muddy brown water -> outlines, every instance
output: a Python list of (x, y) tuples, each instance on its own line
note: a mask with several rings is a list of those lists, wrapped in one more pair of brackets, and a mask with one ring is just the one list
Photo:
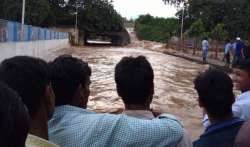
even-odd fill
[(113, 113), (120, 112), (124, 107), (121, 100), (117, 94), (114, 79), (114, 68), (121, 58), (125, 56), (136, 56), (143, 55), (147, 57), (153, 68), (155, 76), (154, 82), (155, 86), (155, 93), (151, 107), (157, 111), (173, 114), (180, 118), (182, 121), (186, 130), (193, 140), (197, 139), (202, 132), (201, 120), (202, 118), (202, 112), (197, 103), (197, 95), (193, 88), (193, 81), (196, 75), (201, 71), (205, 70), (207, 66), (175, 57), (163, 54), (163, 53), (153, 51), (142, 48), (138, 48), (124, 47), (120, 48), (116, 47), (72, 47), (68, 48), (62, 49), (51, 54), (46, 60), (50, 60), (61, 54), (69, 54), (87, 61), (92, 69), (91, 84), (91, 93), (89, 99), (88, 108), (97, 112), (104, 112)]

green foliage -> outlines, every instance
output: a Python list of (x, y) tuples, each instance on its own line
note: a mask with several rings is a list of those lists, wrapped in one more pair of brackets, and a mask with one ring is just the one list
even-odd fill
[[(25, 23), (30, 24), (36, 25), (40, 25), (47, 17), (50, 12), (50, 7), (48, 1), (49, 0), (26, 0), (26, 8), (25, 19)], [(22, 0), (0, 0), (0, 18), (14, 21), (21, 21), (22, 5)]]
[[(26, 0), (26, 8), (25, 23), (28, 24), (48, 27), (53, 26), (67, 26), (74, 27), (76, 20), (76, 9), (78, 13), (78, 27), (82, 30), (94, 32), (97, 31), (120, 31), (124, 28), (123, 24), (123, 20), (121, 16), (116, 12), (112, 5), (112, 1), (108, 0), (67, 0), (69, 1), (61, 0)], [(21, 22), (22, 4), (22, 0), (0, 0), (0, 18), (10, 20), (17, 21)]]
[(219, 23), (219, 25), (218, 23), (212, 31), (211, 34), (212, 34), (212, 38), (216, 39), (214, 40), (222, 41), (228, 38), (228, 33), (225, 29), (225, 25), (223, 23)]
[(79, 27), (82, 29), (89, 31), (119, 31), (123, 29), (123, 20), (121, 16), (114, 10), (113, 6), (109, 1), (105, 0), (85, 0), (84, 3), (84, 8), (79, 14)]
[[(237, 36), (241, 36), (241, 37), (246, 39), (250, 37), (250, 24), (249, 26), (250, 20), (250, 1), (248, 0), (189, 0), (188, 3), (187, 12), (185, 18), (185, 22), (190, 21), (188, 22), (193, 21), (193, 22), (199, 19), (201, 19), (207, 32), (213, 32), (215, 27), (218, 27), (217, 24), (224, 24), (224, 25), (223, 29), (228, 33), (225, 37), (231, 38), (235, 38)], [(226, 38), (218, 38), (223, 40)], [(180, 14), (177, 15), (180, 16)], [(214, 39), (213, 35), (212, 36)]]
[(186, 34), (190, 37), (199, 38), (206, 37), (203, 35), (206, 35), (205, 30), (203, 23), (201, 19), (199, 19), (193, 23), (187, 31)]
[(153, 41), (162, 42), (167, 42), (167, 41), (170, 37), (178, 34), (178, 31), (180, 27), (180, 23), (179, 23), (178, 19), (172, 18), (168, 18), (168, 19), (153, 17), (149, 15), (141, 15), (135, 22), (135, 30), (138, 38), (140, 39)]

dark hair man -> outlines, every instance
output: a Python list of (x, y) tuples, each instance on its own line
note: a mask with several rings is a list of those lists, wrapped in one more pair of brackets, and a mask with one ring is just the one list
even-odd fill
[(101, 146), (99, 147), (108, 146), (159, 146), (174, 145), (182, 138), (182, 128), (177, 120), (168, 118), (162, 115), (160, 119), (154, 119), (149, 121), (137, 119), (123, 115), (101, 114), (97, 114), (92, 111), (86, 109), (89, 94), (89, 90), (91, 71), (87, 63), (77, 58), (67, 55), (60, 56), (50, 63), (52, 75), (52, 85), (55, 90), (56, 102), (57, 107), (55, 108), (55, 112), (52, 119), (49, 122), (49, 138), (62, 147), (77, 146)]
[[(233, 115), (236, 117), (238, 117), (246, 121), (250, 119), (250, 60), (237, 60), (237, 61), (233, 63), (233, 74), (232, 78), (233, 78), (234, 85), (236, 89), (241, 91), (242, 93), (236, 97), (236, 99), (233, 105), (232, 106)], [(205, 116), (203, 122), (203, 124), (205, 128), (209, 126), (210, 124), (209, 120), (208, 120), (207, 116)]]
[(146, 110), (150, 111), (150, 104), (151, 104), (154, 92), (154, 75), (153, 70), (150, 64), (146, 59), (144, 56), (139, 56), (137, 57), (126, 57), (122, 58), (120, 62), (116, 65), (115, 70), (115, 80), (118, 94), (122, 99), (125, 105), (126, 110)]
[[(117, 90), (118, 95), (122, 98), (123, 101), (125, 106), (125, 110), (123, 113), (129, 116), (130, 116), (142, 119), (151, 119), (156, 118), (150, 108), (150, 105), (152, 101), (154, 92), (154, 75), (153, 70), (150, 64), (147, 59), (143, 56), (139, 56), (137, 57), (123, 57), (120, 62), (116, 65), (115, 70), (115, 79)], [(191, 140), (188, 137), (185, 132), (184, 135), (182, 139), (177, 145), (177, 147), (184, 147), (192, 146)]]
[(198, 100), (200, 107), (202, 107), (207, 114), (209, 120), (211, 124), (200, 137), (197, 141), (194, 142), (194, 147), (209, 147), (214, 146), (225, 147), (229, 147), (233, 146), (234, 140), (240, 128), (244, 121), (236, 117), (233, 117), (232, 109), (232, 105), (234, 102), (233, 83), (230, 77), (225, 73), (219, 70), (209, 69), (197, 77), (194, 82), (195, 88), (199, 96)]
[(1, 117), (0, 126), (1, 133), (0, 134), (0, 146), (3, 147), (25, 147), (25, 143), (28, 133), (30, 121), (29, 123), (29, 117), (28, 112), (26, 108), (18, 94), (4, 84), (0, 82), (0, 113)]
[(47, 63), (41, 59), (32, 57), (24, 56), (17, 56), (4, 60), (0, 65), (0, 80), (16, 91), (22, 98), (22, 100), (27, 107), (31, 118), (31, 126), (29, 130), (30, 134), (27, 139), (27, 146), (31, 146), (36, 144), (39, 142), (48, 146), (56, 146), (46, 141), (48, 138), (48, 129), (47, 122), (52, 116), (54, 108), (54, 94), (52, 88), (50, 84), (50, 80), (49, 67)]

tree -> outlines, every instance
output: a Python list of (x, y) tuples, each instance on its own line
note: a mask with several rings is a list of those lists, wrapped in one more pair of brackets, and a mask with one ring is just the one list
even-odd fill
[(219, 25), (218, 23), (212, 31), (211, 34), (214, 40), (215, 38), (216, 42), (216, 45), (215, 50), (216, 50), (215, 54), (215, 58), (217, 58), (218, 54), (218, 41), (222, 41), (228, 38), (228, 33), (225, 29), (225, 25), (223, 23), (219, 23)]
[(218, 23), (212, 31), (211, 34), (213, 39), (215, 39), (219, 41), (222, 41), (227, 39), (228, 37), (228, 33), (225, 29), (225, 25), (223, 23), (219, 23), (219, 25)]
[(188, 36), (190, 37), (201, 38), (203, 35), (205, 31), (205, 29), (203, 23), (201, 19), (197, 19), (199, 20), (195, 21), (187, 31)]
[(177, 18), (166, 18), (168, 19), (162, 18), (154, 17), (148, 14), (146, 15), (141, 15), (135, 22), (135, 31), (139, 39), (154, 41), (161, 42), (167, 42), (170, 37), (175, 36), (179, 33), (180, 24)]
[(193, 52), (194, 55), (195, 53), (195, 48), (197, 48), (197, 44), (199, 40), (201, 40), (202, 37), (206, 37), (203, 35), (206, 34), (206, 33), (203, 23), (201, 19), (197, 19), (199, 20), (195, 21), (187, 31), (186, 34), (190, 37), (194, 38), (195, 40), (195, 46)]
[(250, 26), (248, 25), (250, 22), (250, 17), (248, 17), (250, 14), (250, 1), (248, 0), (238, 0), (240, 1), (232, 0), (189, 0), (188, 3), (188, 15), (189, 20), (194, 21), (200, 19), (203, 21), (206, 31), (211, 32), (215, 27), (218, 23), (223, 23), (225, 26), (225, 30), (227, 30), (230, 38), (235, 38), (236, 36), (240, 36), (244, 38), (248, 38), (250, 35)]
[(42, 24), (48, 16), (50, 12), (50, 6), (48, 2), (48, 0), (27, 0), (26, 7), (25, 20), (26, 24), (38, 25), (38, 26)]
[[(78, 15), (78, 27), (82, 30), (94, 32), (105, 31), (120, 31), (124, 29), (122, 17), (116, 12), (112, 4), (112, 1), (108, 0), (67, 0), (69, 1), (63, 0), (26, 0), (26, 4), (25, 23), (33, 25), (49, 27), (56, 26), (67, 26), (72, 27), (75, 25), (76, 17), (75, 13), (77, 9)], [(0, 18), (10, 20), (17, 21), (21, 21), (22, 4), (22, 0), (0, 0)]]
[[(39, 25), (46, 19), (50, 11), (50, 7), (48, 1), (46, 0), (26, 0), (26, 5), (25, 22), (26, 24)], [(0, 16), (3, 20), (4, 19), (15, 21), (21, 21), (22, 11), (22, 0), (0, 0)]]

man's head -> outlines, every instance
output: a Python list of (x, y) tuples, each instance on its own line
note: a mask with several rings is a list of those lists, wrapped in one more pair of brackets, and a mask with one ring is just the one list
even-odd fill
[(250, 89), (250, 60), (238, 60), (234, 63), (233, 64), (233, 80), (237, 89), (243, 91), (241, 92), (249, 91)]
[(208, 114), (208, 116), (212, 117), (215, 119), (222, 119), (231, 115), (232, 115), (232, 111), (231, 107), (234, 102), (233, 84), (231, 79), (227, 74), (222, 71), (217, 70), (213, 69), (211, 69), (207, 70), (195, 78), (194, 82), (195, 88), (197, 91), (199, 98), (198, 97), (199, 105), (205, 109)]
[(1, 117), (0, 126), (1, 133), (0, 134), (0, 146), (3, 147), (25, 147), (25, 141), (28, 134), (30, 121), (29, 120), (29, 115), (27, 110), (21, 99), (18, 94), (4, 84), (0, 82), (0, 113)]
[(87, 105), (88, 99), (90, 92), (89, 88), (90, 84), (91, 69), (88, 65), (88, 63), (70, 55), (62, 55), (58, 57), (54, 60), (54, 61), (50, 63), (50, 67), (52, 76), (52, 85), (55, 93), (56, 99), (56, 106), (67, 105), (71, 105), (85, 108)]
[(49, 68), (47, 63), (41, 59), (32, 57), (24, 56), (17, 56), (4, 60), (0, 65), (0, 80), (16, 91), (21, 96), (24, 103), (27, 107), (31, 118), (34, 118), (37, 114), (41, 114), (41, 111), (46, 114), (48, 119), (52, 116), (54, 108), (54, 94), (52, 89), (50, 85), (50, 79)]
[(141, 106), (150, 105), (154, 92), (154, 75), (153, 70), (150, 64), (144, 56), (140, 56), (136, 57), (126, 57), (122, 58), (120, 62), (116, 65), (115, 70), (115, 80), (118, 94), (122, 99), (125, 104), (125, 106), (130, 105), (136, 105)]

